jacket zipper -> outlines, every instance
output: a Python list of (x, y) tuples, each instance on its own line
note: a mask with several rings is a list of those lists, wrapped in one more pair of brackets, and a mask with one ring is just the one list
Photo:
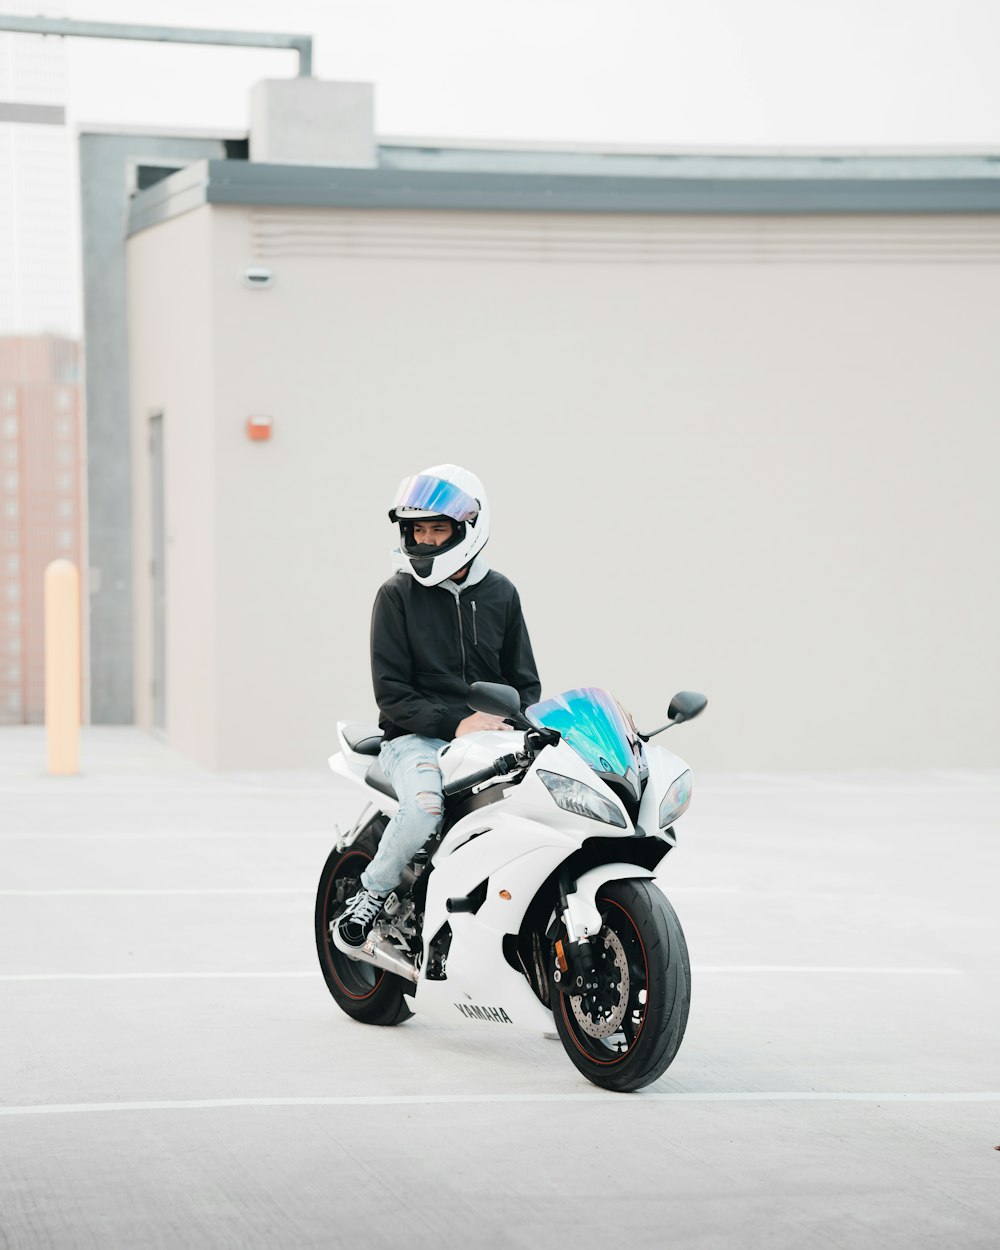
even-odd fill
[(476, 601), (471, 601), (472, 610), (473, 626), (474, 644), (478, 647), (477, 624), (477, 612)]
[(466, 673), (466, 659), (464, 643), (462, 616), (459, 595), (455, 598), (459, 629), (459, 637), (462, 661), (462, 676), (463, 682), (467, 682)]

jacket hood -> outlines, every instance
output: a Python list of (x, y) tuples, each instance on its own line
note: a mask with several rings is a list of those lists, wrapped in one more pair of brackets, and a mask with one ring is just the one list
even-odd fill
[(438, 584), (437, 588), (449, 591), (456, 596), (460, 595), (465, 589), (481, 582), (490, 571), (490, 567), (483, 554), (479, 554), (473, 559), (466, 577), (461, 584), (448, 579)]

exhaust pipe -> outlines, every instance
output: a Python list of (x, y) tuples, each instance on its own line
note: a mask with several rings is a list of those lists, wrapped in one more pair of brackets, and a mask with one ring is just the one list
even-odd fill
[[(337, 949), (350, 958), (362, 962), (367, 962), (415, 983), (418, 981), (419, 973), (413, 963), (400, 954), (398, 949), (373, 929), (369, 936), (361, 947), (356, 951), (337, 944)], [(334, 921), (330, 926), (331, 935), (336, 926)]]

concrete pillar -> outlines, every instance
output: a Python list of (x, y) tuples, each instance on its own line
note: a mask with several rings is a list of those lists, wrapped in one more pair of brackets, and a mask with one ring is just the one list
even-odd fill
[(374, 129), (374, 89), (371, 83), (326, 82), (312, 77), (259, 81), (251, 90), (250, 159), (255, 162), (300, 165), (373, 168), (377, 163)]

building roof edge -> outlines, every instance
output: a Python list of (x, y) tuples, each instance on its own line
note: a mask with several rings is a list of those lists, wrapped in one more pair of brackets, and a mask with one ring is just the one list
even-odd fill
[(462, 161), (460, 149), (448, 149), (447, 159), (420, 167), (404, 161), (393, 164), (391, 150), (380, 148), (381, 166), (369, 169), (283, 165), (212, 159), (199, 161), (132, 197), (128, 233), (140, 231), (203, 203), (277, 207), (617, 214), (1000, 214), (1000, 157), (804, 157), (800, 158), (692, 157), (596, 157), (584, 156), (585, 165), (544, 161), (485, 168)]

